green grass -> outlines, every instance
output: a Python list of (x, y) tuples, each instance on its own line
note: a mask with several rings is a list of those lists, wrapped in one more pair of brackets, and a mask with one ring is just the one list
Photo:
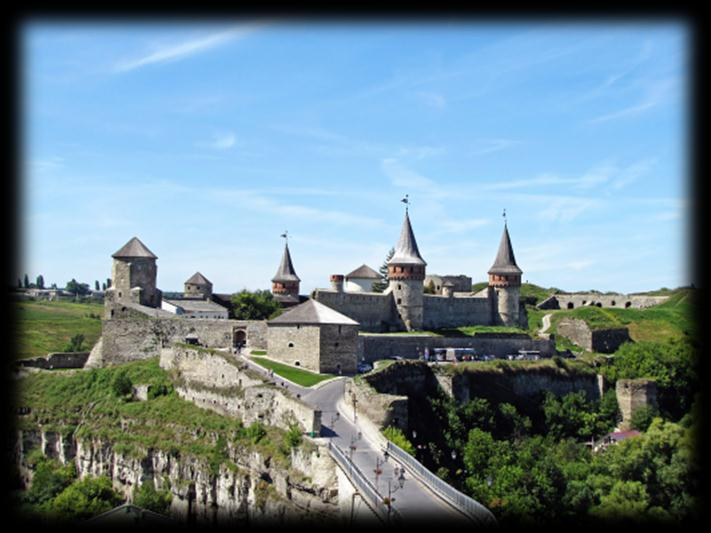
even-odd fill
[(16, 306), (17, 318), (17, 329), (15, 333), (15, 340), (17, 349), (16, 358), (21, 359), (45, 356), (51, 352), (63, 351), (68, 343), (71, 337), (77, 334), (83, 334), (85, 338), (83, 347), (87, 351), (91, 349), (101, 334), (101, 317), (103, 313), (103, 305), (95, 303), (78, 303), (58, 301), (22, 301), (12, 303)]
[[(667, 292), (670, 297), (665, 303), (642, 309), (636, 309), (584, 307), (571, 310), (544, 311), (553, 313), (551, 332), (556, 334), (558, 322), (563, 318), (568, 317), (582, 319), (593, 329), (627, 327), (632, 340), (636, 342), (665, 342), (673, 339), (698, 341), (699, 336), (698, 327), (695, 316), (696, 302), (698, 295), (694, 289), (681, 289)], [(529, 318), (529, 329), (531, 323)]]
[(319, 374), (293, 367), (264, 358), (260, 357), (251, 357), (251, 360), (265, 368), (273, 370), (275, 374), (304, 387), (310, 387), (325, 380), (335, 377), (337, 377), (331, 374)]
[[(257, 443), (252, 442), (248, 429), (243, 426), (241, 421), (206, 410), (180, 398), (172, 388), (171, 376), (159, 366), (158, 357), (118, 366), (78, 372), (31, 373), (19, 382), (16, 405), (31, 408), (30, 414), (19, 419), (20, 429), (36, 429), (40, 426), (47, 431), (57, 431), (65, 435), (73, 433), (80, 438), (99, 438), (108, 440), (118, 450), (136, 458), (144, 457), (147, 449), (153, 448), (172, 454), (196, 456), (207, 461), (215, 462), (217, 440), (221, 436), (225, 441), (235, 445), (250, 447), (272, 454), (284, 439), (285, 431), (265, 425), (266, 435)], [(116, 397), (111, 385), (116, 374), (125, 370), (133, 384), (149, 384), (156, 388), (165, 386), (165, 394), (145, 401), (130, 401)]]

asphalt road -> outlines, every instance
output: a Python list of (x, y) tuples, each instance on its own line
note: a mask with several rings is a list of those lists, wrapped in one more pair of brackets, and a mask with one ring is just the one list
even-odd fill
[[(403, 520), (408, 522), (424, 517), (431, 519), (441, 517), (448, 522), (461, 520), (462, 524), (468, 523), (469, 519), (436, 496), (421, 483), (406, 472), (403, 487), (399, 486), (395, 469), (399, 467), (392, 457), (386, 462), (380, 447), (366, 438), (360, 428), (338, 412), (338, 404), (344, 393), (346, 377), (340, 377), (317, 385), (311, 388), (302, 387), (287, 381), (253, 362), (243, 355), (243, 361), (266, 378), (289, 390), (293, 395), (301, 398), (305, 403), (322, 412), (322, 424), (321, 437), (331, 438), (340, 448), (350, 455), (354, 463), (374, 485), (381, 496), (387, 497), (389, 493), (393, 500), (393, 508), (399, 512)], [(383, 472), (378, 475), (375, 473), (377, 466)]]

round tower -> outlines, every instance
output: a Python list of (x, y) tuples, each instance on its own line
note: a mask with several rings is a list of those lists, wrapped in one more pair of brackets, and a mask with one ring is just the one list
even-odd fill
[(343, 292), (344, 288), (344, 275), (338, 274), (332, 274), (330, 277), (331, 286), (333, 291), (339, 292)]
[(399, 241), (394, 254), (387, 264), (389, 284), (396, 308), (405, 327), (409, 331), (423, 328), (423, 294), (426, 263), (420, 255), (410, 222), (407, 210), (406, 211)]
[(212, 297), (213, 284), (199, 272), (197, 272), (184, 283), (184, 297), (189, 298), (200, 298), (208, 300)]
[(519, 323), (520, 291), (522, 270), (517, 266), (508, 231), (506, 221), (505, 223), (498, 252), (494, 263), (488, 272), (490, 296), (493, 300), (492, 305), (492, 323), (516, 327)]
[(300, 279), (295, 272), (287, 243), (286, 243), (281, 262), (276, 274), (272, 279), (272, 293), (281, 298), (298, 299), (299, 295)]

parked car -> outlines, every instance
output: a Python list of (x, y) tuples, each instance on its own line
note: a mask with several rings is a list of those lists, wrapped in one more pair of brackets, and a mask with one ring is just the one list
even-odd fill
[(358, 364), (357, 369), (358, 373), (365, 373), (369, 372), (373, 369), (373, 365), (369, 363), (365, 362), (362, 362)]

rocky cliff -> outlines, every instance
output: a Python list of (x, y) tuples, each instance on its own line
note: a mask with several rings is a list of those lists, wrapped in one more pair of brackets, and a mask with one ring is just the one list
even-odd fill
[(337, 521), (339, 515), (336, 467), (325, 448), (312, 444), (292, 449), (289, 468), (269, 455), (240, 446), (227, 445), (228, 460), (218, 465), (211, 465), (203, 459), (183, 454), (148, 448), (140, 453), (123, 451), (111, 441), (97, 437), (80, 439), (39, 428), (35, 430), (21, 430), (17, 432), (14, 457), (23, 485), (31, 484), (32, 472), (26, 463), (27, 452), (38, 447), (46, 456), (58, 459), (62, 463), (74, 462), (80, 477), (105, 475), (111, 479), (115, 489), (130, 501), (136, 489), (151, 479), (158, 490), (169, 489), (172, 494), (170, 515), (179, 522), (210, 524)]

